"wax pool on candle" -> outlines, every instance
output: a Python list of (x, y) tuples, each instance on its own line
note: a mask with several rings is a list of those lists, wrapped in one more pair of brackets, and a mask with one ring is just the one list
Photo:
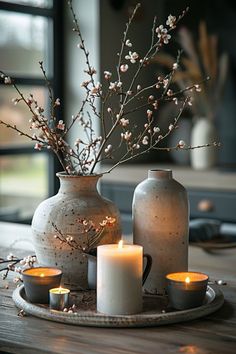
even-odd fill
[(134, 314), (142, 311), (142, 280), (143, 258), (143, 250), (142, 246), (136, 245), (124, 245), (120, 242), (119, 245), (115, 244), (105, 245), (98, 246), (97, 251), (97, 311), (110, 315), (115, 315)]

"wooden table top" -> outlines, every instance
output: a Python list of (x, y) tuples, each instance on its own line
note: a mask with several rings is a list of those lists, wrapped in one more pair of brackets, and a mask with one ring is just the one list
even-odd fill
[[(11, 297), (15, 284), (10, 284), (9, 289), (5, 289), (2, 279), (0, 281), (0, 353), (35, 354), (43, 353), (82, 354), (98, 354), (105, 353), (114, 354), (135, 353), (139, 354), (158, 353), (163, 354), (167, 353), (204, 354), (217, 353), (221, 354), (236, 353), (236, 258), (234, 249), (221, 250), (216, 253), (207, 253), (199, 248), (191, 246), (189, 254), (191, 270), (203, 271), (209, 275), (211, 280), (223, 279), (228, 284), (220, 286), (225, 296), (225, 303), (221, 309), (211, 315), (201, 319), (183, 323), (153, 328), (121, 329), (116, 329), (81, 327), (47, 321), (31, 316), (17, 317), (19, 310), (15, 307)], [(6, 256), (8, 249), (1, 247), (0, 256)], [(23, 251), (24, 255), (28, 255), (30, 251)]]

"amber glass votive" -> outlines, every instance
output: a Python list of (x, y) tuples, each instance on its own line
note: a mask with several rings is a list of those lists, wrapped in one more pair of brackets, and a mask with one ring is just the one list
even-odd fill
[(23, 281), (26, 295), (28, 300), (33, 303), (49, 303), (49, 291), (50, 289), (59, 287), (61, 280), (62, 272), (60, 269), (48, 267), (37, 267), (33, 268), (27, 269), (22, 272), (23, 277)]
[(171, 307), (176, 308), (174, 309), (182, 310), (197, 307), (202, 305), (204, 301), (207, 288), (208, 278), (206, 274), (195, 272), (179, 272), (177, 273), (171, 273), (166, 276), (167, 284), (167, 291), (169, 300)]

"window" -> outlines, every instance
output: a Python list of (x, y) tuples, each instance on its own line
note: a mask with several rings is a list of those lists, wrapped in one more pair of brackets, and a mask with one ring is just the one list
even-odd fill
[[(48, 76), (53, 85), (55, 96), (62, 98), (62, 72), (63, 58), (57, 53), (63, 53), (62, 46), (63, 41), (62, 10), (63, 2), (54, 0), (12, 0), (10, 1), (0, 1), (0, 69), (8, 75), (13, 77), (21, 91), (26, 94), (33, 93), (43, 107), (48, 107), (48, 98), (47, 89), (38, 62), (43, 61)], [(55, 177), (55, 172), (60, 169), (57, 162), (49, 152), (45, 151), (39, 152), (34, 150), (34, 146), (30, 140), (20, 135), (0, 124), (0, 220), (19, 222), (30, 222), (34, 210), (40, 201), (55, 193), (58, 187)], [(24, 131), (27, 130), (30, 113), (23, 104), (14, 105), (12, 101), (17, 95), (14, 89), (1, 83), (0, 88), (0, 120), (14, 124)], [(60, 117), (63, 113), (61, 108)], [(30, 136), (33, 133), (29, 131)]]

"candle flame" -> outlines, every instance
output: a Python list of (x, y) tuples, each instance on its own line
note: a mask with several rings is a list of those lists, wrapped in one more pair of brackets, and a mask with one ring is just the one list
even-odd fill
[(40, 277), (44, 277), (44, 273), (42, 273), (41, 272)]
[(123, 240), (120, 240), (118, 244), (118, 248), (121, 249), (123, 248)]
[(190, 277), (186, 277), (185, 281), (186, 283), (190, 283)]

